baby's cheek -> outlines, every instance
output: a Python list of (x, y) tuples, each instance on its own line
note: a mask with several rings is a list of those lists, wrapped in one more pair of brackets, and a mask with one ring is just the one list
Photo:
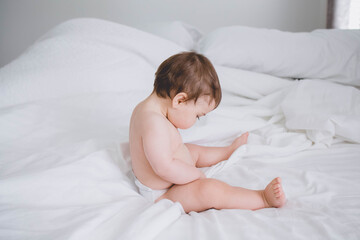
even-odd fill
[(188, 122), (189, 125), (189, 129), (191, 127), (196, 123), (197, 119), (196, 117), (189, 119), (189, 124)]
[(187, 118), (183, 118), (180, 124), (182, 126), (178, 126), (180, 127), (178, 128), (185, 129), (192, 127), (195, 124), (196, 120), (197, 119)]

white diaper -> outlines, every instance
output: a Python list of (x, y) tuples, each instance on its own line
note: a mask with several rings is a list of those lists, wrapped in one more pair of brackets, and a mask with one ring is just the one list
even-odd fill
[(144, 185), (136, 178), (135, 179), (135, 183), (136, 185), (139, 189), (140, 194), (148, 200), (148, 201), (155, 202), (155, 200), (165, 193), (166, 193), (168, 189), (156, 190), (154, 190)]

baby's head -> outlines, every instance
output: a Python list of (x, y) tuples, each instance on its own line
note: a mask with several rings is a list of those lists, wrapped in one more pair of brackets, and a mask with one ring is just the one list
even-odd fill
[(159, 67), (155, 74), (154, 91), (159, 97), (165, 98), (169, 97), (171, 100), (178, 93), (183, 92), (187, 94), (187, 101), (192, 100), (196, 102), (199, 97), (204, 96), (209, 96), (211, 100), (215, 100), (215, 106), (217, 107), (221, 100), (221, 89), (217, 74), (211, 62), (203, 55), (193, 52), (184, 52), (172, 56), (165, 60)]
[[(199, 99), (200, 100), (199, 104), (205, 100), (209, 106), (212, 105), (212, 110), (218, 106), (221, 100), (221, 88), (217, 74), (211, 62), (203, 55), (193, 52), (184, 52), (172, 56), (164, 61), (159, 67), (155, 74), (154, 91), (158, 97), (171, 99), (173, 101), (177, 101), (180, 103), (186, 103), (193, 102), (196, 106)], [(208, 112), (204, 113), (205, 109), (199, 109), (200, 113), (196, 114), (195, 118), (204, 115)], [(174, 123), (175, 119), (171, 120), (171, 116), (169, 116), (169, 120)], [(188, 128), (187, 127), (176, 126), (180, 128)]]

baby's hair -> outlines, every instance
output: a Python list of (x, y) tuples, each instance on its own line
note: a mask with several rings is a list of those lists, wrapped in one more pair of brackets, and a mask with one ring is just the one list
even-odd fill
[(182, 92), (186, 93), (188, 97), (187, 100), (193, 100), (196, 102), (199, 97), (206, 95), (210, 96), (215, 102), (216, 107), (219, 105), (222, 97), (220, 83), (216, 72), (210, 61), (203, 55), (193, 52), (183, 52), (172, 56), (165, 60), (158, 68), (155, 74), (154, 91), (158, 96), (163, 98), (170, 97), (171, 100), (178, 93)]

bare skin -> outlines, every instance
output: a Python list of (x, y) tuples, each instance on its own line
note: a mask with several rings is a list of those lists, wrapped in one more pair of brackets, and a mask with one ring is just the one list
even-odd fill
[(180, 202), (186, 212), (195, 211), (200, 212), (211, 208), (220, 209), (249, 209), (254, 210), (269, 207), (282, 207), (285, 202), (285, 196), (282, 187), (280, 178), (276, 178), (270, 182), (264, 190), (251, 190), (239, 187), (234, 187), (215, 179), (208, 178), (197, 168), (211, 166), (223, 160), (227, 160), (234, 151), (240, 146), (247, 143), (248, 133), (242, 135), (234, 140), (231, 145), (224, 147), (207, 147), (190, 144), (183, 144), (178, 128), (184, 129), (189, 128), (195, 123), (197, 118), (203, 116), (215, 108), (215, 103), (207, 96), (200, 97), (197, 101), (187, 100), (187, 94), (182, 92), (177, 94), (173, 99), (159, 97), (153, 93), (134, 109), (130, 124), (130, 149), (134, 174), (141, 183), (155, 190), (168, 189), (166, 193), (156, 200), (169, 199), (175, 202)]

